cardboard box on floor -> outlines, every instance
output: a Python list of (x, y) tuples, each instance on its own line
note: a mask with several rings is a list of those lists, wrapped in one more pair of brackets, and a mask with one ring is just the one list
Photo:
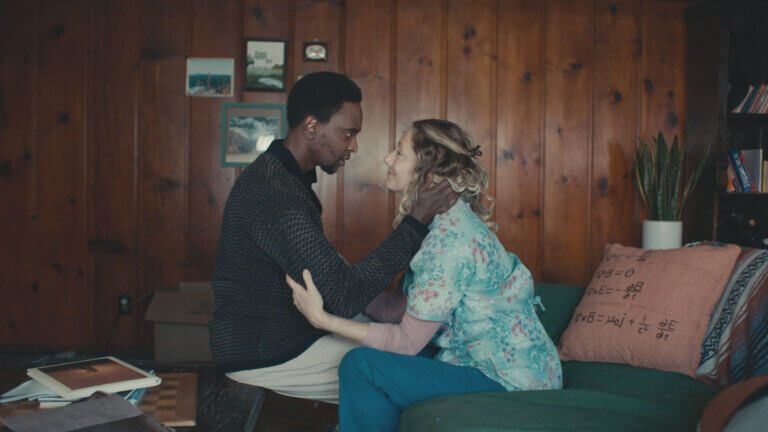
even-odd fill
[(211, 356), (207, 325), (213, 311), (213, 292), (209, 282), (180, 282), (177, 291), (156, 291), (145, 315), (145, 319), (154, 323), (154, 347), (155, 359), (161, 361), (211, 361)]

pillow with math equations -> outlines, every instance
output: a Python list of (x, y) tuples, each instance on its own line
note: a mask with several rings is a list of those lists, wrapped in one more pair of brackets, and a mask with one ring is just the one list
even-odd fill
[(572, 360), (617, 363), (681, 373), (694, 377), (701, 358), (701, 347), (709, 321), (711, 311), (724, 289), (740, 250), (739, 246), (705, 244), (686, 248), (665, 250), (648, 250), (612, 244), (606, 246), (604, 256), (559, 343), (560, 358), (564, 361)]

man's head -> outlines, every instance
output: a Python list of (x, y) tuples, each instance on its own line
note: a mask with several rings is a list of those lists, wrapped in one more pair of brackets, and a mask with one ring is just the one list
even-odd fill
[(309, 142), (309, 151), (315, 163), (328, 173), (334, 173), (357, 149), (356, 135), (361, 131), (362, 113), (360, 105), (362, 97), (360, 89), (354, 82), (344, 75), (331, 72), (317, 72), (306, 75), (295, 84), (289, 95), (287, 107), (288, 123), (291, 133), (300, 132)]

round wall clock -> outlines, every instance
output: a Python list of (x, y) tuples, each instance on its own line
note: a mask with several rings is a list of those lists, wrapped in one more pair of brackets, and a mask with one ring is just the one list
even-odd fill
[(327, 61), (327, 42), (316, 42), (304, 42), (303, 57), (303, 61)]

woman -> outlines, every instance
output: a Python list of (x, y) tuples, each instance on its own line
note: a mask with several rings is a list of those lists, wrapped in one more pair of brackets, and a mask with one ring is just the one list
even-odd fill
[[(398, 290), (394, 295), (381, 294), (367, 310), (374, 317), (392, 316), (399, 324), (355, 322), (328, 314), (308, 271), (303, 273), (306, 289), (288, 277), (296, 306), (314, 326), (360, 342), (370, 348), (356, 348), (346, 355), (339, 368), (340, 384), (339, 426), (341, 431), (397, 430), (400, 411), (411, 404), (441, 395), (510, 390), (556, 389), (562, 387), (561, 367), (556, 349), (535, 314), (532, 276), (514, 254), (507, 253), (493, 232), (495, 225), (489, 222), (490, 210), (482, 201), (488, 178), (486, 171), (476, 159), (481, 153), (458, 126), (447, 120), (417, 120), (398, 142), (395, 150), (384, 159), (388, 169), (386, 188), (403, 194), (395, 226), (411, 208), (421, 187), (430, 182), (448, 181), (460, 197), (451, 209), (433, 220), (428, 234), (405, 276), (404, 292)], [(421, 351), (431, 339), (440, 350), (434, 359), (413, 355)]]

